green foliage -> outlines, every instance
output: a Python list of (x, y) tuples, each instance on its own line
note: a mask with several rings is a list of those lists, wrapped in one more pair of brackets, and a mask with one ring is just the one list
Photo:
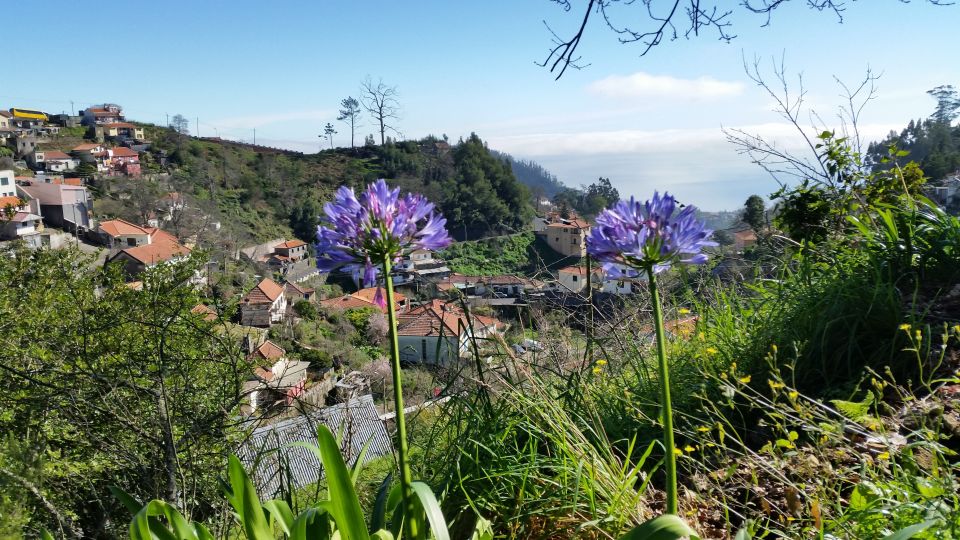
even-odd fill
[(750, 226), (753, 230), (759, 232), (765, 226), (765, 203), (763, 198), (758, 195), (752, 195), (745, 201), (742, 217), (743, 222)]
[(609, 178), (600, 177), (598, 181), (578, 189), (572, 188), (566, 188), (556, 194), (553, 198), (553, 202), (561, 208), (574, 209), (582, 216), (594, 216), (604, 209), (618, 202), (620, 198), (618, 190), (612, 186)]
[(534, 232), (524, 232), (517, 234), (466, 242), (456, 242), (438, 254), (445, 260), (452, 271), (467, 275), (484, 276), (507, 274), (525, 274), (532, 270), (537, 257)]
[(293, 308), (297, 315), (307, 320), (313, 321), (319, 319), (319, 313), (315, 305), (311, 302), (307, 300), (299, 300), (294, 304)]
[(190, 310), (201, 301), (188, 281), (200, 261), (158, 267), (142, 276), (143, 291), (129, 289), (116, 269), (91, 268), (90, 259), (71, 249), (5, 252), (0, 259), (0, 314), (4, 321), (3, 343), (6, 351), (0, 363), (6, 375), (0, 381), (0, 432), (19, 434), (17, 444), (0, 444), (0, 464), (14, 475), (0, 473), (0, 493), (17, 493), (29, 510), (29, 527), (58, 529), (64, 524), (85, 532), (97, 530), (116, 518), (115, 507), (109, 503), (107, 486), (116, 483), (139, 498), (174, 497), (187, 485), (192, 486), (190, 511), (201, 517), (211, 512), (218, 464), (236, 433), (228, 432), (238, 408), (237, 398), (250, 370), (237, 345), (220, 337), (218, 326), (191, 315)]

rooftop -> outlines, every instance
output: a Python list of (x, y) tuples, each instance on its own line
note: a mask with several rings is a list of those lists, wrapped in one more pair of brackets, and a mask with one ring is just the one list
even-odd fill
[(265, 278), (256, 286), (243, 298), (242, 302), (248, 304), (273, 303), (283, 292), (283, 288), (278, 284), (269, 278)]

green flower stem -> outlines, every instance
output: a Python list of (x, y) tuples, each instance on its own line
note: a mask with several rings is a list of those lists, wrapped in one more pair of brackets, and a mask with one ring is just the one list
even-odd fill
[(420, 521), (417, 514), (415, 500), (412, 485), (412, 475), (410, 470), (402, 390), (402, 374), (401, 370), (393, 287), (391, 275), (391, 264), (390, 257), (386, 256), (383, 262), (390, 344), (391, 348), (391, 365), (394, 388), (395, 412), (395, 419), (398, 435), (398, 448), (402, 502), (404, 509), (404, 532), (406, 538), (415, 539), (420, 536)]
[(662, 308), (655, 274), (652, 267), (648, 267), (649, 287), (651, 296), (656, 342), (661, 393), (661, 413), (664, 433), (663, 438), (666, 455), (665, 460), (667, 480), (666, 485), (666, 513), (677, 515), (678, 509), (676, 461), (670, 392), (669, 368), (666, 355), (665, 341)]

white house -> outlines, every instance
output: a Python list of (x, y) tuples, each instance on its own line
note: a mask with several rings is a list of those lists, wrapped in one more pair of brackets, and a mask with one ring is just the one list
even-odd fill
[(402, 361), (446, 365), (451, 364), (467, 354), (471, 346), (471, 338), (484, 339), (502, 331), (505, 325), (495, 318), (475, 315), (467, 318), (464, 312), (452, 304), (435, 299), (429, 303), (412, 309), (399, 317), (398, 330), (398, 343)]
[(12, 170), (0, 170), (0, 197), (12, 197), (17, 195), (15, 180), (15, 172)]
[(241, 325), (267, 327), (274, 323), (283, 321), (287, 307), (287, 300), (282, 286), (267, 277), (250, 291), (240, 302), (241, 316)]
[(0, 239), (7, 240), (24, 240), (35, 246), (39, 245), (39, 241), (35, 239), (31, 241), (30, 237), (35, 236), (42, 228), (42, 217), (32, 212), (27, 202), (16, 196), (5, 196), (0, 198)]

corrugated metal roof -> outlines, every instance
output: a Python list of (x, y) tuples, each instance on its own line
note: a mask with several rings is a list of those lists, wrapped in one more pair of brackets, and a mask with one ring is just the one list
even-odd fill
[[(276, 497), (282, 488), (300, 488), (315, 482), (323, 477), (322, 467), (316, 455), (308, 449), (290, 445), (301, 441), (316, 445), (316, 430), (320, 423), (328, 426), (335, 436), (342, 438), (341, 451), (348, 466), (353, 465), (365, 444), (370, 441), (364, 462), (393, 453), (391, 439), (373, 401), (373, 397), (368, 394), (334, 406), (255, 430), (248, 441), (240, 448), (238, 454), (251, 474), (251, 478), (262, 498)], [(286, 473), (288, 466), (290, 471), (289, 480)]]

